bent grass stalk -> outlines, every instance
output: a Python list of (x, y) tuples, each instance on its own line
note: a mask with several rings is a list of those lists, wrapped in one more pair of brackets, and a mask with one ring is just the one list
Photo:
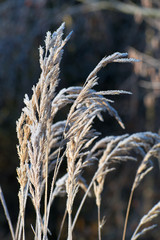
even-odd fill
[(11, 234), (13, 240), (15, 240), (15, 236), (12, 223), (10, 217), (7, 207), (3, 194), (1, 187), (0, 188), (0, 199), (4, 210), (7, 221), (8, 221), (9, 227)]

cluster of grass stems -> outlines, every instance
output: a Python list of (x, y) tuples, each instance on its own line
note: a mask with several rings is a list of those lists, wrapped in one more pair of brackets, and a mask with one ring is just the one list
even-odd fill
[[(152, 157), (157, 158), (160, 156), (160, 137), (157, 133), (145, 132), (137, 133), (130, 135), (110, 136), (100, 139), (100, 133), (93, 129), (93, 124), (95, 117), (103, 122), (102, 112), (106, 111), (117, 120), (123, 129), (124, 125), (116, 110), (111, 105), (113, 101), (105, 96), (124, 94), (130, 94), (130, 92), (118, 90), (111, 91), (98, 91), (94, 90), (94, 86), (98, 84), (97, 73), (109, 63), (114, 62), (122, 63), (131, 62), (137, 62), (138, 60), (127, 57), (127, 53), (121, 53), (117, 52), (109, 56), (102, 59), (89, 75), (82, 87), (70, 87), (56, 92), (59, 81), (60, 65), (63, 52), (63, 48), (71, 36), (71, 33), (63, 40), (64, 23), (52, 34), (47, 31), (45, 42), (45, 48), (39, 47), (41, 74), (38, 83), (32, 88), (33, 92), (31, 100), (26, 93), (24, 100), (25, 107), (23, 109), (20, 117), (17, 122), (17, 134), (19, 143), (17, 147), (20, 163), (17, 169), (17, 176), (20, 187), (18, 195), (19, 199), (19, 214), (16, 229), (13, 228), (1, 188), (0, 190), (0, 197), (9, 226), (12, 238), (14, 240), (26, 239), (25, 224), (26, 206), (28, 198), (30, 198), (36, 214), (35, 225), (31, 225), (33, 232), (33, 238), (40, 240), (47, 240), (51, 233), (49, 229), (49, 223), (52, 204), (57, 196), (66, 196), (66, 204), (64, 207), (64, 217), (59, 232), (58, 240), (60, 239), (63, 229), (64, 222), (67, 221), (68, 227), (68, 234), (67, 239), (72, 240), (75, 225), (86, 199), (93, 190), (96, 201), (98, 220), (97, 238), (101, 240), (101, 230), (104, 224), (103, 218), (101, 216), (101, 196), (104, 186), (105, 179), (107, 174), (114, 170), (113, 163), (118, 163), (137, 160), (135, 156), (141, 157), (141, 162), (137, 170), (130, 196), (124, 225), (124, 229), (122, 239), (126, 239), (127, 224), (133, 193), (140, 183), (146, 174), (152, 170)], [(140, 221), (130, 239), (134, 240), (137, 239), (149, 230), (155, 227), (151, 222), (160, 212), (160, 202), (158, 202)], [(65, 121), (54, 122), (55, 117), (60, 110), (67, 105), (71, 106)], [(78, 208), (73, 216), (74, 201), (79, 191), (79, 187), (84, 190), (84, 195)], [(84, 178), (84, 172), (95, 163), (97, 167), (90, 182)], [(63, 161), (67, 161), (67, 166), (66, 173), (62, 176), (59, 175), (61, 165)], [(50, 184), (47, 182), (50, 175), (52, 180)]]

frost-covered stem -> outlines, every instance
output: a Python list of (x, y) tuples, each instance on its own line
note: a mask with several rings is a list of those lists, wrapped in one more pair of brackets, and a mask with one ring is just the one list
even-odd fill
[(23, 223), (21, 217), (21, 216), (20, 214), (18, 220), (20, 221), (18, 221), (20, 225), (18, 231), (17, 231), (15, 239), (16, 239), (20, 240), (21, 238), (21, 236), (23, 228)]
[(20, 239), (18, 237), (20, 230), (22, 226), (22, 222), (20, 221), (21, 219), (20, 212), (18, 216), (18, 217), (16, 230), (15, 235), (15, 239)]
[(68, 239), (66, 240), (72, 240), (72, 219), (71, 212), (69, 212), (68, 215)]
[[(23, 204), (22, 202), (23, 206), (22, 212), (23, 211), (21, 215), (22, 227), (22, 232), (23, 240), (25, 240), (25, 221), (24, 217), (25, 213), (24, 215), (25, 210), (24, 206), (25, 204), (25, 200), (23, 200)], [(24, 189), (22, 189), (22, 196), (25, 196)]]
[(101, 240), (101, 222), (100, 209), (100, 205), (98, 205), (97, 209), (98, 207), (98, 239)]
[(37, 224), (37, 229), (35, 237), (35, 239), (41, 240), (41, 218), (39, 209), (37, 207), (36, 211), (37, 221), (36, 220)]
[[(21, 214), (19, 213), (17, 224), (16, 228), (15, 239), (21, 240), (19, 239), (21, 239), (21, 235), (23, 227), (25, 223), (24, 218), (22, 221)], [(24, 196), (24, 203), (23, 201), (24, 205), (23, 207), (24, 209), (24, 213), (25, 211), (26, 205), (28, 193), (29, 183), (29, 179), (26, 185)], [(25, 218), (25, 214), (23, 214), (24, 216)]]
[(47, 145), (46, 158), (46, 165), (45, 170), (46, 170), (45, 185), (45, 193), (44, 208), (44, 229), (43, 236), (43, 240), (47, 239), (47, 230), (48, 226), (47, 217), (47, 200), (48, 184), (48, 154), (49, 150)]
[(24, 217), (22, 221), (23, 221), (23, 240), (25, 240), (25, 226)]

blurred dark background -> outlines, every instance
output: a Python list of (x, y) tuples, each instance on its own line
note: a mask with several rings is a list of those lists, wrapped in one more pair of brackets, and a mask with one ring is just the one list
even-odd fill
[[(31, 88), (38, 80), (40, 73), (38, 46), (44, 44), (45, 35), (48, 30), (53, 31), (57, 29), (62, 22), (66, 23), (66, 34), (73, 30), (72, 36), (65, 49), (61, 65), (61, 80), (60, 87), (68, 87), (72, 85), (82, 85), (90, 72), (103, 57), (116, 51), (129, 53), (129, 57), (139, 58), (142, 62), (134, 64), (122, 64), (114, 63), (109, 65), (99, 73), (99, 90), (120, 89), (131, 91), (134, 95), (114, 97), (115, 102), (114, 106), (118, 111), (127, 129), (122, 130), (116, 121), (106, 113), (104, 117), (104, 124), (95, 123), (95, 127), (104, 135), (114, 135), (144, 131), (151, 131), (158, 132), (160, 127), (160, 59), (160, 2), (156, 0), (126, 0), (122, 1), (74, 0), (0, 0), (0, 181), (10, 214), (15, 225), (18, 211), (18, 184), (16, 178), (16, 167), (20, 164), (16, 151), (17, 138), (16, 133), (16, 121), (19, 117), (23, 106), (23, 98), (25, 93), (31, 94)], [(102, 214), (106, 216), (106, 223), (103, 228), (103, 239), (114, 240), (121, 239), (127, 202), (137, 166), (134, 162), (117, 166), (117, 172), (106, 179), (106, 187), (103, 193)], [(160, 198), (160, 177), (158, 164), (155, 160), (155, 168), (152, 173), (148, 175), (136, 191), (133, 200), (127, 235), (129, 239), (139, 220)], [(75, 239), (97, 239), (97, 217), (94, 199), (90, 199), (82, 212), (75, 231)], [(64, 200), (57, 201), (53, 209), (53, 214), (51, 226), (52, 231), (58, 232), (55, 226), (61, 221)], [(11, 240), (2, 207), (0, 204), (0, 239)], [(159, 240), (160, 233), (157, 229), (147, 234), (144, 239), (149, 240)], [(29, 203), (27, 214), (27, 223), (33, 222), (33, 211)], [(34, 236), (28, 223), (28, 239)], [(62, 239), (66, 239), (65, 230)]]

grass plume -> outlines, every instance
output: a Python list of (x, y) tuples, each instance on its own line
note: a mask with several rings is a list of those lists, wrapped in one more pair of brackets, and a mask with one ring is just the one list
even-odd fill
[[(109, 90), (97, 91), (93, 88), (98, 84), (98, 79), (97, 75), (100, 70), (108, 64), (113, 62), (117, 63), (138, 62), (138, 60), (132, 58), (128, 58), (128, 54), (117, 52), (102, 59), (88, 76), (85, 81), (83, 86), (70, 87), (57, 92), (57, 88), (59, 81), (60, 65), (63, 53), (63, 49), (70, 37), (71, 33), (63, 40), (64, 23), (52, 34), (47, 31), (45, 42), (45, 47), (39, 47), (41, 74), (38, 82), (32, 89), (33, 91), (31, 99), (26, 93), (24, 100), (25, 107), (23, 109), (20, 117), (17, 122), (17, 135), (19, 143), (17, 147), (19, 159), (19, 166), (17, 169), (17, 177), (19, 184), (19, 216), (17, 222), (17, 226), (14, 232), (2, 193), (0, 195), (3, 206), (10, 228), (12, 239), (17, 240), (26, 239), (25, 224), (27, 201), (30, 198), (35, 211), (35, 222), (32, 226), (33, 234), (34, 239), (42, 240), (47, 240), (50, 232), (49, 226), (51, 207), (54, 201), (57, 196), (66, 196), (66, 204), (64, 207), (64, 216), (59, 233), (58, 239), (60, 239), (66, 217), (68, 217), (68, 234), (67, 239), (72, 240), (74, 228), (82, 208), (87, 197), (89, 196), (93, 187), (98, 213), (98, 239), (101, 240), (102, 236), (101, 230), (104, 224), (103, 217), (101, 220), (101, 201), (106, 175), (117, 169), (114, 164), (128, 161), (136, 161), (138, 156), (142, 160), (137, 170), (130, 197), (124, 227), (123, 240), (125, 239), (127, 228), (127, 224), (133, 193), (144, 177), (153, 167), (151, 161), (153, 156), (158, 159), (160, 155), (160, 137), (157, 133), (145, 132), (130, 134), (126, 134), (119, 136), (110, 136), (100, 139), (100, 133), (93, 128), (94, 119), (97, 118), (103, 122), (103, 112), (107, 111), (111, 116), (115, 118), (121, 127), (125, 128), (124, 124), (117, 111), (112, 105), (112, 99), (105, 97), (108, 96), (126, 94), (131, 94), (130, 92), (119, 90)], [(159, 214), (159, 202), (142, 218), (131, 239), (134, 240), (146, 232), (154, 227), (154, 225), (140, 229), (144, 224), (149, 222)], [(66, 119), (55, 122), (55, 118), (58, 112), (69, 104), (71, 106)], [(78, 209), (74, 209), (75, 215), (73, 216), (74, 201), (78, 194), (80, 187), (85, 191)], [(93, 165), (98, 166), (89, 182), (84, 177), (83, 172)], [(63, 176), (60, 175), (61, 165), (65, 160), (67, 164), (67, 169)], [(52, 178), (50, 185), (48, 181), (49, 176)]]

